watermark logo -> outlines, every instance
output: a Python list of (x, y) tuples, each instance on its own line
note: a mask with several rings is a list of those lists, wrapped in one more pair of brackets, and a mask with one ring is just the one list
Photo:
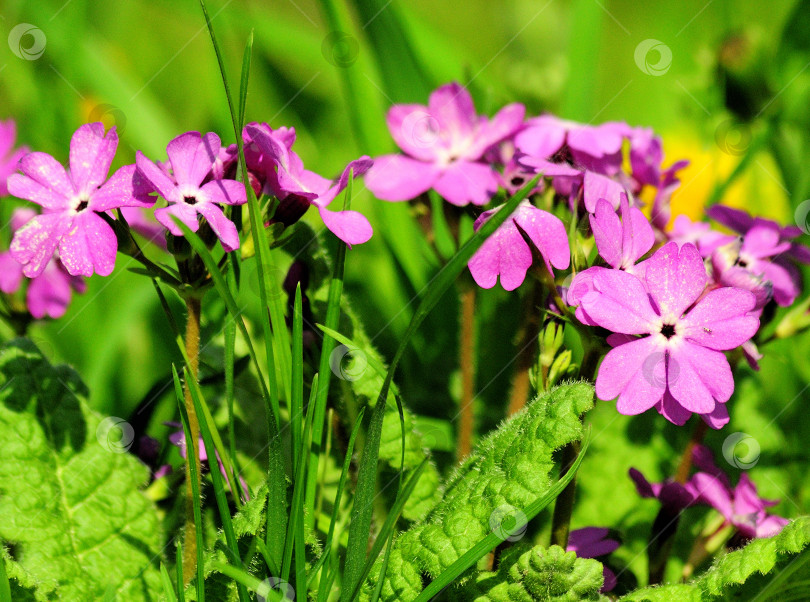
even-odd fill
[(496, 508), (490, 516), (489, 523), (491, 530), (501, 538), (506, 541), (514, 542), (520, 540), (526, 533), (528, 521), (526, 515), (520, 510), (509, 504), (505, 504)]
[(647, 75), (656, 76), (661, 76), (667, 73), (672, 63), (672, 51), (667, 45), (660, 41), (655, 39), (647, 39), (637, 44), (634, 54), (635, 63), (640, 70)]
[(88, 116), (88, 122), (92, 123), (97, 122), (102, 122), (107, 130), (115, 125), (117, 133), (120, 137), (125, 130), (127, 121), (125, 115), (121, 109), (110, 104), (103, 103), (95, 106)]
[(366, 355), (362, 350), (344, 345), (339, 345), (331, 352), (329, 360), (330, 367), (333, 373), (339, 378), (346, 381), (355, 381), (361, 378), (368, 366), (368, 360)]
[(43, 31), (34, 25), (27, 23), (22, 23), (15, 26), (10, 32), (8, 38), (8, 43), (12, 53), (20, 59), (32, 61), (41, 57), (45, 50), (46, 44), (46, 37)]
[(728, 436), (725, 440), (722, 446), (722, 453), (727, 462), (731, 465), (743, 470), (747, 470), (754, 467), (758, 462), (760, 455), (760, 446), (757, 440), (752, 436), (742, 432), (737, 432)]
[(734, 156), (740, 156), (744, 154), (750, 146), (752, 137), (750, 129), (744, 124), (737, 122), (732, 119), (728, 119), (719, 124), (715, 132), (715, 141), (722, 152)]
[(436, 145), (440, 136), (440, 126), (438, 120), (428, 112), (420, 110), (414, 110), (407, 115), (403, 120), (401, 126), (401, 130), (404, 137), (414, 146), (420, 148), (430, 148)]
[(257, 599), (258, 602), (291, 601), (295, 600), (295, 593), (293, 587), (287, 582), (278, 578), (270, 577), (262, 582), (256, 589)]
[(324, 57), (330, 64), (340, 68), (347, 68), (354, 64), (357, 60), (360, 48), (357, 40), (349, 34), (339, 31), (332, 31), (323, 40), (321, 49)]
[(132, 426), (122, 418), (116, 417), (107, 417), (100, 422), (96, 430), (96, 435), (97, 439), (102, 446), (109, 451), (115, 453), (124, 453), (128, 451), (133, 444), (134, 436), (134, 430)]
[(798, 227), (806, 234), (810, 235), (810, 199), (808, 199), (799, 204), (794, 214), (795, 222)]
[(642, 375), (649, 384), (660, 389), (677, 382), (679, 375), (679, 363), (669, 356), (664, 352), (656, 352), (649, 355), (642, 364)]

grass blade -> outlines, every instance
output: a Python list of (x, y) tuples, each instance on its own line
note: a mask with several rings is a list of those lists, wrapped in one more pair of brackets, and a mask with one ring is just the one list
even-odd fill
[[(174, 588), (164, 563), (161, 563), (160, 568), (160, 574), (165, 598), (167, 602), (177, 602), (177, 598), (175, 594)], [(2, 585), (0, 585), (0, 600), (11, 600), (10, 596), (7, 598), (3, 598)], [(2, 584), (2, 575), (0, 574), (0, 584)], [(0, 573), (4, 570), (0, 566)]]
[(238, 121), (240, 128), (244, 125), (249, 77), (254, 39), (254, 34), (251, 29), (244, 52), (240, 80), (239, 105), (238, 112)]
[(431, 310), (464, 269), (475, 252), (483, 243), (513, 212), (528, 195), (542, 176), (538, 174), (517, 193), (476, 232), (455, 254), (433, 279), (423, 297), (392, 360), (373, 412), (362, 457), (359, 468), (355, 499), (349, 533), (349, 539), (341, 595), (341, 600), (346, 600), (358, 585), (365, 562), (367, 545), (371, 524), (381, 432), (389, 390), (393, 379), (393, 375), (411, 337)]
[(183, 581), (183, 563), (182, 546), (179, 539), (176, 551), (176, 564), (175, 568), (178, 598), (178, 602), (185, 602), (185, 591)]
[[(427, 602), (437, 595), (477, 561), (504, 541), (508, 534), (500, 530), (493, 530), (490, 534), (480, 541), (431, 582), (416, 599), (415, 602)], [(574, 477), (584, 457), (589, 441), (586, 440), (583, 444), (581, 451), (576, 460), (566, 474), (543, 496), (535, 501), (525, 508), (524, 513), (528, 521), (533, 518), (557, 497)]]

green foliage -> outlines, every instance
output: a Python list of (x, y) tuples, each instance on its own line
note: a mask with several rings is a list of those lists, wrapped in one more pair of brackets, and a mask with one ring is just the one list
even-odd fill
[[(422, 590), (422, 577), (435, 578), (495, 528), (501, 528), (498, 515), (517, 512), (552, 488), (555, 464), (552, 453), (566, 444), (582, 437), (583, 428), (579, 417), (593, 406), (593, 388), (585, 383), (572, 383), (554, 389), (536, 400), (482, 441), (471, 456), (462, 463), (446, 483), (443, 495), (424, 520), (400, 535), (395, 542), (382, 590), (382, 600), (414, 600)], [(362, 599), (367, 599), (380, 576), (379, 562), (364, 587)]]
[(754, 540), (743, 548), (720, 557), (710, 569), (686, 585), (668, 585), (638, 590), (621, 599), (626, 601), (649, 602), (676, 600), (710, 601), (721, 600), (743, 600), (800, 599), (807, 592), (810, 579), (810, 517), (803, 517), (793, 521), (774, 537)]
[(87, 407), (87, 393), (76, 372), (65, 366), (51, 366), (32, 342), (16, 338), (0, 350), (0, 461), (0, 539), (7, 548), (2, 557), (11, 581), (13, 599), (34, 599), (90, 600), (113, 594), (127, 600), (152, 600), (161, 589), (158, 567), (161, 556), (161, 529), (156, 509), (140, 490), (148, 478), (148, 470), (128, 452), (127, 428), (114, 429), (112, 418), (104, 419)]
[(573, 552), (566, 552), (557, 545), (546, 548), (539, 546), (529, 549), (525, 546), (516, 546), (504, 553), (500, 560), (497, 572), (481, 571), (475, 579), (465, 584), (461, 589), (451, 592), (456, 600), (483, 602), (529, 602), (537, 600), (572, 601), (606, 599), (598, 594), (603, 582), (602, 564), (595, 560), (580, 558)]

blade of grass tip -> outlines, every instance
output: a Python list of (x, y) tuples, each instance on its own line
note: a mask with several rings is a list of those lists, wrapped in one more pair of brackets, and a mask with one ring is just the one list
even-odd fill
[[(260, 282), (259, 292), (262, 308), (269, 308), (270, 320), (267, 319), (266, 312), (262, 309), (262, 326), (266, 349), (268, 372), (273, 374), (271, 381), (271, 393), (274, 388), (276, 369), (280, 372), (287, 399), (291, 397), (289, 375), (291, 359), (290, 344), (280, 296), (274, 295), (268, 296), (268, 269), (272, 274), (274, 266), (270, 252), (263, 237), (264, 229), (261, 219), (261, 209), (249, 180), (244, 151), (243, 139), (241, 134), (243, 125), (240, 121), (233, 101), (221, 52), (204, 0), (199, 0), (215, 53), (232, 121), (239, 157), (240, 168), (247, 195), (252, 237), (256, 253), (257, 271)], [(279, 357), (277, 366), (274, 350), (278, 351)], [(244, 80), (250, 76), (245, 74)]]
[[(285, 473), (279, 429), (278, 398), (275, 396), (275, 405), (262, 375), (262, 371), (239, 309), (222, 275), (218, 269), (215, 261), (201, 239), (180, 221), (176, 220), (189, 243), (202, 259), (210, 273), (216, 289), (221, 296), (248, 346), (249, 353), (256, 368), (267, 415), (267, 432), (269, 449), (268, 458), (268, 503), (266, 536), (268, 548), (274, 553), (273, 559), (276, 563), (274, 570), (277, 575), (281, 565), (281, 552), (283, 548), (287, 522)], [(271, 369), (269, 379), (271, 386), (275, 383), (275, 372)]]
[(338, 484), (331, 516), (330, 524), (324, 546), (324, 552), (311, 573), (316, 574), (319, 565), (323, 565), (323, 569), (319, 583), (318, 592), (318, 601), (323, 602), (327, 601), (328, 591), (331, 586), (327, 587), (328, 575), (331, 571), (329, 565), (325, 564), (332, 552), (334, 533), (338, 517), (342, 495), (346, 485), (355, 445), (356, 439), (361, 429), (365, 410), (364, 406), (360, 411), (351, 432)]
[[(307, 508), (314, 508), (317, 472), (323, 435), (326, 407), (332, 372), (330, 364), (331, 355), (335, 346), (335, 340), (326, 334), (323, 338), (319, 366), (319, 384), (314, 406), (313, 429), (313, 440), (314, 446), (309, 455), (309, 470), (307, 474), (306, 493), (305, 503)], [(329, 289), (325, 322), (329, 328), (336, 329), (338, 325), (340, 316), (340, 306), (343, 289), (344, 270), (347, 245), (342, 241), (338, 239), (337, 248)], [(351, 170), (344, 195), (344, 211), (350, 208), (353, 185), (353, 170)], [(307, 515), (307, 525), (309, 529), (314, 528), (315, 512)]]
[[(361, 574), (361, 578), (351, 597), (352, 601), (357, 597), (364, 582), (371, 570), (384, 545), (392, 541), (396, 524), (404, 508), (405, 504), (412, 493), (429, 459), (426, 456), (409, 477), (407, 482), (398, 495), (373, 545), (368, 558)], [(384, 563), (386, 566), (390, 551), (390, 547), (387, 547)], [(383, 580), (385, 565), (381, 573), (380, 584)]]
[(0, 554), (0, 601), (5, 602), (11, 602), (11, 591), (9, 579), (5, 567), (5, 560)]
[(483, 243), (513, 212), (528, 195), (542, 176), (538, 174), (518, 192), (488, 220), (479, 229), (456, 253), (432, 280), (417, 309), (395, 353), (373, 411), (358, 472), (358, 476), (351, 518), (341, 594), (341, 600), (346, 600), (357, 586), (365, 561), (367, 546), (371, 525), (381, 433), (389, 389), (397, 366), (413, 334), (431, 310), (465, 267), (475, 252)]
[(177, 588), (178, 598), (178, 602), (185, 602), (185, 590), (183, 580), (183, 564), (182, 545), (180, 539), (177, 539), (176, 558), (176, 563), (175, 568)]
[(272, 586), (241, 569), (218, 561), (212, 561), (211, 566), (214, 570), (230, 578), (242, 587), (249, 589), (266, 600), (283, 600), (282, 595), (271, 590)]
[[(435, 597), (446, 587), (456, 580), (460, 575), (484, 556), (503, 542), (509, 534), (497, 528), (471, 548), (449, 567), (434, 579), (420, 594), (413, 602), (427, 602)], [(568, 472), (545, 494), (527, 506), (523, 512), (526, 517), (527, 521), (533, 518), (557, 497), (574, 477), (583, 459), (589, 443), (588, 438), (584, 441), (580, 453)]]
[[(219, 513), (223, 531), (225, 535), (226, 543), (230, 553), (231, 561), (237, 568), (242, 568), (242, 562), (229, 508), (224, 485), (218, 466), (215, 466), (217, 458), (217, 451), (212, 434), (211, 424), (206, 420), (200, 420), (200, 433), (203, 439), (204, 448), (209, 459), (210, 473), (213, 484), (215, 499)], [(195, 380), (189, 378), (191, 396), (198, 415), (203, 415), (207, 410), (207, 406), (198, 385)], [(241, 602), (248, 602), (247, 592), (242, 585), (237, 584), (238, 594)], [(234, 499), (239, 497), (238, 489), (231, 485)]]
[[(204, 567), (205, 557), (204, 553), (203, 528), (201, 514), (201, 504), (196, 463), (189, 462), (191, 473), (192, 489), (194, 501), (193, 510), (196, 536), (197, 558), (197, 570), (196, 590), (198, 602), (205, 602)], [(196, 447), (192, 441), (182, 386), (176, 367), (172, 363), (172, 372), (177, 400), (186, 443), (186, 450), (190, 450)], [(179, 589), (184, 586), (181, 573)]]
[[(160, 574), (165, 598), (167, 602), (177, 602), (177, 598), (171, 580), (164, 563), (160, 563)], [(10, 600), (10, 598), (3, 598), (1, 590), (0, 592), (0, 600)]]
[(239, 129), (244, 126), (248, 88), (250, 68), (251, 66), (252, 51), (254, 40), (254, 32), (252, 28), (248, 37), (243, 55), (243, 59), (240, 80), (239, 105), (238, 116)]

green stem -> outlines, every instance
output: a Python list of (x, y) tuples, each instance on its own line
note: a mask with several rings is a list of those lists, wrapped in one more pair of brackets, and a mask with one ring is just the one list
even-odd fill
[(474, 408), (473, 407), (475, 378), (475, 304), (476, 290), (472, 283), (464, 282), (461, 287), (459, 367), (461, 372), (462, 386), (460, 401), (460, 417), (457, 450), (457, 458), (460, 462), (471, 453), (475, 426)]

